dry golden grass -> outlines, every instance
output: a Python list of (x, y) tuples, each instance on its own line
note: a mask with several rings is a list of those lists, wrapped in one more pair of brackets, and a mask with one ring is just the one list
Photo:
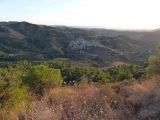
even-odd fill
[[(158, 120), (160, 113), (160, 81), (159, 77), (154, 77), (144, 81), (134, 81), (118, 83), (102, 85), (85, 85), (77, 87), (72, 86), (58, 87), (50, 90), (39, 100), (33, 97), (32, 109), (28, 112), (21, 112), (19, 115), (20, 120)], [(17, 116), (13, 114), (11, 118), (16, 118)]]
[[(91, 86), (85, 85), (87, 86), (73, 87), (69, 87), (55, 88), (51, 90), (50, 91), (41, 101), (37, 101), (37, 104), (33, 106), (33, 107), (29, 114), (28, 112), (27, 119), (42, 120), (52, 120), (53, 118), (57, 120), (107, 120), (131, 120), (131, 116), (133, 119), (134, 117), (130, 111), (124, 103), (124, 102), (121, 96), (120, 96), (112, 89), (110, 85), (95, 85)], [(125, 107), (126, 109), (122, 108)]]

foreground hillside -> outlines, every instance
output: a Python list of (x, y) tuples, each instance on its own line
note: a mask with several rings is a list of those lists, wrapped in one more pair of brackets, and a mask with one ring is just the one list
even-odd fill
[(60, 60), (56, 61), (39, 63), (31, 63), (27, 61), (20, 61), (16, 63), (8, 63), (4, 66), (0, 68), (0, 119), (3, 120), (158, 120), (160, 112), (160, 76), (160, 64), (159, 66), (160, 56), (154, 56), (149, 59), (147, 67), (143, 67), (131, 64), (122, 64), (106, 70), (100, 69), (93, 67), (74, 66), (66, 61)]
[(159, 113), (160, 115), (160, 107), (159, 109), (160, 103), (160, 87), (159, 78), (152, 78), (154, 79), (147, 80), (143, 82), (127, 82), (114, 84), (100, 85), (82, 86), (78, 88), (71, 87), (57, 88), (53, 89), (45, 96), (39, 101), (35, 102), (32, 109), (29, 113), (24, 115), (27, 119), (44, 120), (52, 120), (53, 118), (57, 120), (159, 120), (160, 118)]
[(160, 108), (160, 89), (159, 76), (158, 78), (154, 78), (141, 82), (142, 81), (132, 82), (123, 82), (114, 84), (98, 85), (88, 85), (76, 87), (71, 86), (69, 87), (57, 87), (52, 89), (48, 92), (41, 98), (37, 98), (36, 96), (32, 96), (31, 110), (25, 112), (21, 107), (21, 111), (17, 113), (15, 112), (9, 112), (9, 114), (1, 110), (0, 114), (1, 120), (59, 120), (159, 120)]
[(102, 29), (91, 29), (75, 28), (59, 26), (47, 26), (31, 24), (26, 22), (0, 22), (0, 61), (9, 61), (25, 59), (32, 60), (46, 60), (56, 58), (68, 58), (74, 60), (84, 60), (86, 59), (108, 64), (114, 61), (126, 62), (133, 63), (144, 63), (148, 58), (151, 54), (155, 54), (155, 49), (154, 51), (155, 46), (160, 40), (160, 30), (150, 31), (121, 31)]

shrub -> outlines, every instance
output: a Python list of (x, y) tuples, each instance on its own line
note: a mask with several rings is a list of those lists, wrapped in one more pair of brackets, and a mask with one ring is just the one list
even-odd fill
[(7, 89), (5, 88), (15, 87), (19, 87), (22, 83), (22, 75), (23, 75), (22, 71), (21, 71), (17, 69), (12, 67), (7, 67), (9, 68), (0, 68), (0, 91), (3, 90)]
[(101, 71), (97, 73), (94, 79), (94, 81), (96, 81), (103, 84), (109, 82), (110, 80), (109, 81), (110, 76), (109, 73), (106, 72), (106, 73), (102, 71)]
[(72, 83), (70, 84), (79, 83), (77, 84), (85, 82), (86, 83), (98, 82), (99, 83), (105, 83), (109, 81), (108, 78), (109, 78), (108, 75), (110, 75), (102, 70), (97, 69), (93, 67), (89, 68), (76, 67), (70, 68), (72, 67), (69, 67), (67, 68), (63, 70), (62, 70), (64, 81), (68, 84)]
[(58, 69), (56, 69), (50, 68), (44, 65), (35, 65), (37, 66), (33, 66), (27, 73), (25, 77), (25, 78), (24, 82), (28, 84), (26, 85), (30, 85), (28, 86), (34, 89), (39, 91), (36, 92), (43, 92), (41, 91), (45, 88), (50, 88), (52, 87), (61, 85), (63, 83), (63, 79), (61, 75), (61, 71)]
[(12, 65), (13, 67), (23, 72), (27, 72), (31, 67), (33, 65), (29, 62), (25, 60), (21, 61), (19, 61), (15, 64)]
[(4, 68), (0, 68), (0, 93), (3, 89), (4, 90), (11, 87), (19, 87), (23, 84), (22, 81), (24, 75), (31, 67), (31, 63), (30, 63), (26, 61), (20, 61), (15, 64), (9, 64), (5, 67)]
[(135, 65), (123, 64), (124, 65), (119, 65), (107, 71), (109, 73), (111, 81), (122, 81), (126, 79), (130, 79), (134, 78), (135, 75), (136, 77), (137, 72), (139, 69), (139, 67)]
[(109, 74), (108, 73), (103, 71), (104, 70), (99, 70), (95, 68), (91, 68), (87, 70), (87, 75), (89, 80), (95, 82), (101, 83), (105, 83), (109, 82), (109, 78), (108, 80), (109, 77)]
[(49, 62), (49, 65), (56, 69), (64, 69), (70, 67), (70, 63), (68, 59), (62, 58), (58, 58), (56, 59), (52, 60), (54, 61)]
[(147, 76), (152, 76), (153, 75), (160, 74), (160, 56), (153, 56), (149, 58), (148, 62), (148, 66), (146, 68), (146, 72)]
[(21, 88), (15, 87), (17, 88), (10, 88), (7, 90), (6, 90), (4, 95), (3, 98), (4, 104), (3, 102), (2, 108), (6, 109), (7, 110), (11, 110), (17, 112), (20, 110), (26, 109), (24, 110), (28, 109), (29, 105), (29, 97), (27, 91), (28, 89), (25, 87), (19, 87)]
[(70, 83), (79, 82), (81, 78), (85, 73), (85, 69), (79, 67), (75, 67), (73, 68), (69, 67), (64, 69), (63, 68), (62, 72), (64, 80), (66, 83)]

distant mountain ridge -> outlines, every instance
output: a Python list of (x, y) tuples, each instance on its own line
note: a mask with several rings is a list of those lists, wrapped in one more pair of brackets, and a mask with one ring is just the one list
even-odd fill
[(53, 26), (37, 25), (26, 22), (0, 22), (0, 61), (6, 60), (19, 58), (18, 59), (42, 60), (47, 60), (55, 58), (67, 58), (77, 60), (86, 59), (95, 61), (99, 61), (105, 63), (110, 63), (116, 61), (128, 62), (133, 63), (142, 63), (147, 60), (150, 55), (156, 54), (155, 47), (160, 41), (160, 30), (146, 31), (122, 31), (105, 29), (91, 28), (87, 29), (62, 26)]

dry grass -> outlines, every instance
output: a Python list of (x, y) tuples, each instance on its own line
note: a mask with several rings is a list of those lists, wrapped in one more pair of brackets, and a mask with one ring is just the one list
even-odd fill
[(50, 91), (41, 101), (37, 101), (30, 112), (27, 116), (27, 119), (42, 120), (53, 120), (53, 118), (57, 120), (125, 120), (132, 120), (131, 117), (134, 118), (125, 104), (122, 97), (120, 96), (112, 90), (111, 86), (107, 85), (102, 85), (98, 86), (94, 85), (95, 86), (82, 86), (78, 88), (70, 87), (56, 88)]
[(160, 78), (156, 76), (148, 80), (138, 83), (134, 83), (133, 85), (129, 86), (125, 86), (121, 89), (120, 94), (125, 97), (126, 103), (128, 103), (133, 109), (135, 113), (136, 118), (139, 120), (159, 120), (160, 118), (160, 82)]
[[(86, 85), (78, 87), (59, 87), (52, 89), (46, 93), (46, 95), (40, 100), (33, 98), (32, 108), (28, 113), (21, 112), (19, 115), (20, 120), (159, 120), (160, 112), (160, 84), (159, 77), (154, 77), (154, 78), (140, 82), (138, 81), (127, 82), (111, 84), (101, 85)], [(15, 115), (12, 116), (16, 119)]]

